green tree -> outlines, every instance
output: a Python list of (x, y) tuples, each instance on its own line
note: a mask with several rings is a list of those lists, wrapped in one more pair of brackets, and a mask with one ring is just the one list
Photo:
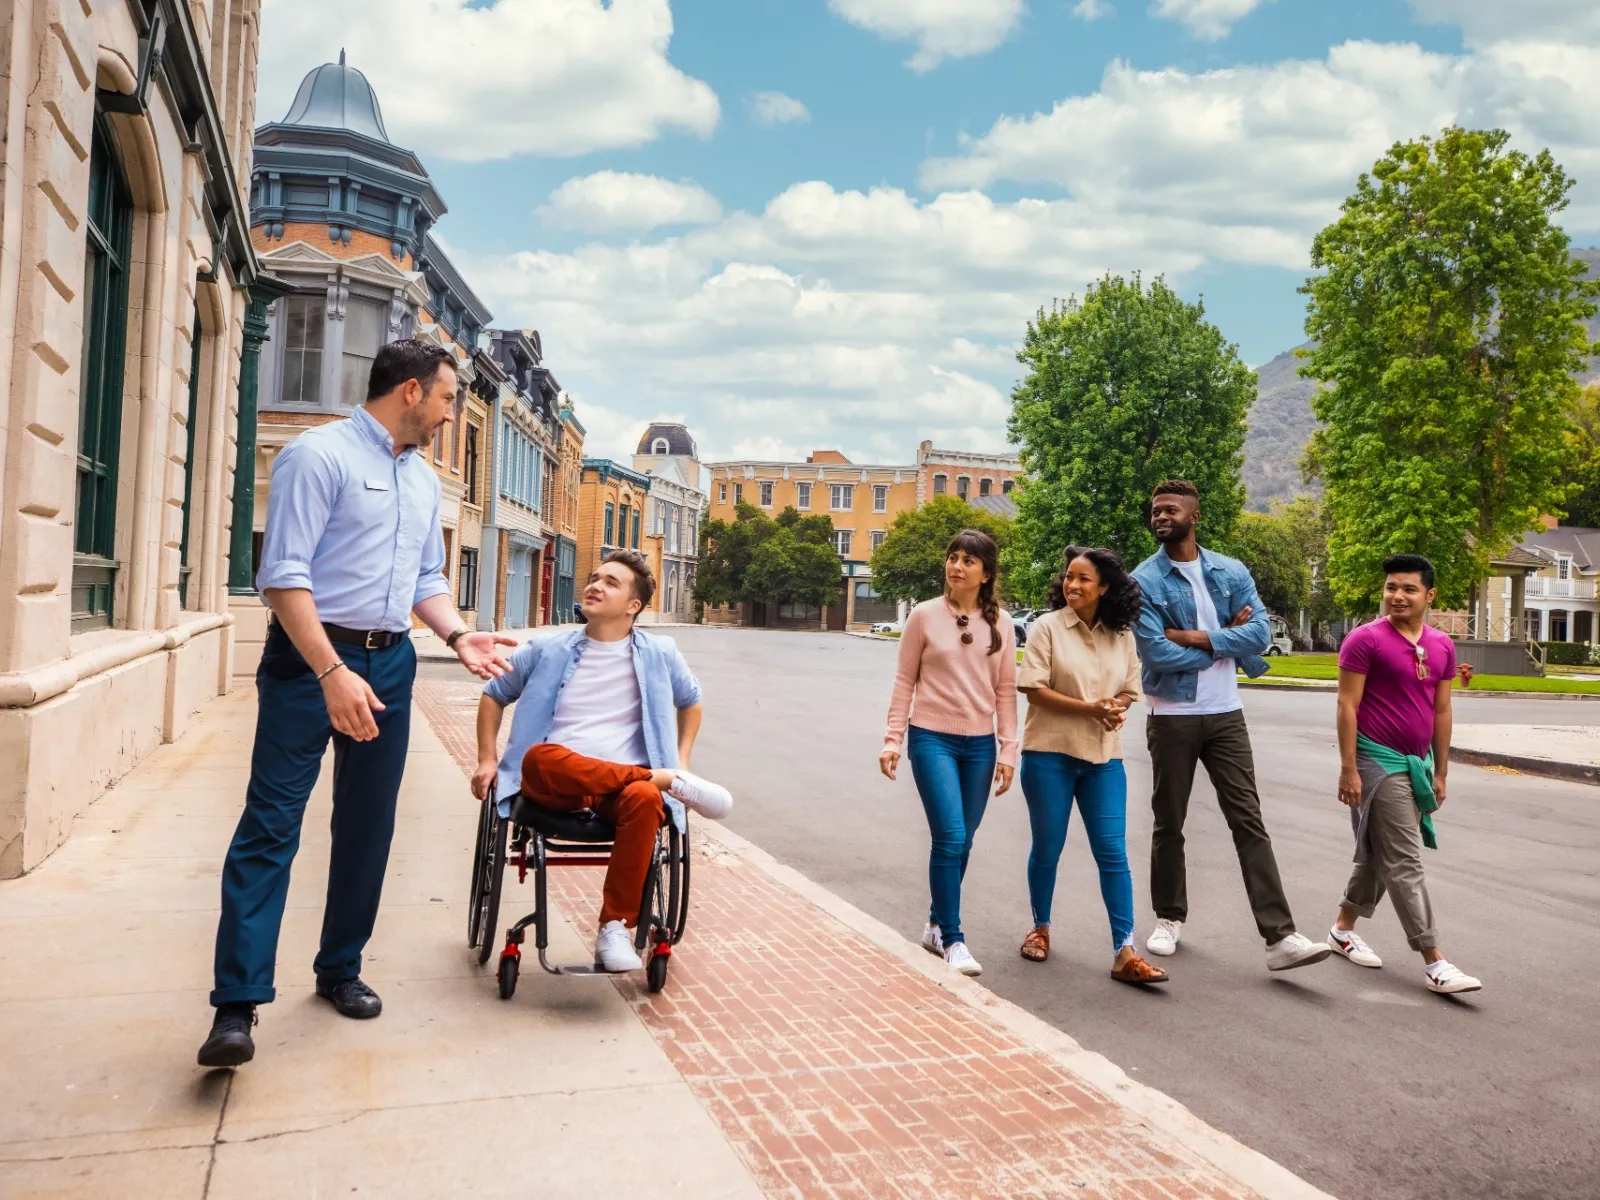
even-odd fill
[(1569, 472), (1566, 481), (1570, 490), (1565, 505), (1566, 523), (1577, 527), (1600, 528), (1600, 383), (1591, 383), (1578, 395), (1570, 416), (1570, 428), (1567, 435), (1571, 454)]
[(1036, 596), (1059, 568), (1059, 554), (1068, 543), (1109, 545), (1134, 564), (1154, 550), (1146, 522), (1153, 485), (1170, 476), (1190, 479), (1202, 493), (1201, 541), (1225, 545), (1243, 506), (1245, 492), (1241, 476), (1247, 412), (1256, 392), (1256, 378), (1216, 327), (1205, 320), (1203, 305), (1186, 303), (1158, 277), (1147, 289), (1137, 274), (1131, 281), (1109, 275), (1078, 298), (1043, 311), (1030, 323), (1019, 359), (1029, 370), (1013, 394), (1014, 406), (1009, 428), (1030, 478), (1019, 493), (1015, 543), (1007, 558), (1008, 576), (1015, 591)]
[(1306, 552), (1304, 535), (1288, 505), (1279, 504), (1267, 513), (1245, 512), (1240, 516), (1230, 549), (1249, 567), (1263, 601), (1270, 610), (1288, 619), (1295, 617), (1311, 601), (1313, 580), (1311, 561)]
[(942, 594), (946, 548), (951, 538), (963, 529), (974, 528), (989, 532), (1003, 551), (1012, 543), (1011, 521), (977, 509), (955, 496), (937, 496), (920, 508), (899, 514), (888, 528), (883, 542), (872, 556), (873, 587), (881, 596), (893, 600), (922, 601)]
[(757, 547), (744, 579), (743, 600), (822, 605), (839, 602), (841, 572), (839, 555), (831, 544), (806, 539), (805, 531), (792, 524), (787, 526), (779, 522), (775, 533)]
[(776, 531), (777, 525), (758, 508), (742, 501), (736, 507), (735, 519), (731, 522), (720, 519), (703, 522), (701, 529), (699, 558), (695, 583), (695, 601), (704, 604), (735, 604), (743, 599), (744, 581), (757, 547)]
[(1353, 612), (1376, 607), (1384, 555), (1402, 550), (1427, 554), (1439, 568), (1440, 604), (1459, 607), (1486, 573), (1489, 554), (1503, 550), (1565, 499), (1568, 417), (1590, 346), (1583, 324), (1600, 284), (1583, 279), (1585, 266), (1568, 255), (1568, 237), (1552, 220), (1565, 206), (1572, 183), (1546, 150), (1532, 156), (1507, 150), (1507, 133), (1449, 128), (1437, 138), (1397, 144), (1358, 183), (1339, 216), (1313, 242), (1312, 264), (1326, 273), (1307, 280), (1309, 349), (1302, 373), (1325, 384), (1312, 403), (1321, 423), (1306, 460), (1323, 481), (1331, 522), (1327, 573), (1335, 599)]

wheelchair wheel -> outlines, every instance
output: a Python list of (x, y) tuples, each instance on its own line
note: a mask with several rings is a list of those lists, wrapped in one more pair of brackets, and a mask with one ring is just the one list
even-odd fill
[(495, 802), (491, 795), (482, 802), (478, 829), (473, 858), (468, 910), (468, 946), (473, 949), (478, 948), (484, 932), (482, 927), (483, 909), (481, 899), (486, 874), (489, 868), (488, 859), (492, 856), (490, 840), (496, 819)]
[(675, 866), (679, 868), (675, 873), (672, 908), (669, 914), (672, 944), (676, 945), (681, 939), (685, 930), (689, 905), (691, 857), (690, 841), (687, 830), (680, 836), (674, 830), (674, 844), (677, 852), (674, 856)]
[(651, 957), (647, 966), (647, 982), (648, 992), (657, 993), (663, 989), (667, 976), (670, 957), (665, 955), (656, 954)]
[(479, 965), (485, 964), (494, 952), (496, 934), (507, 853), (507, 827), (509, 823), (495, 815), (484, 857), (484, 876), (481, 881), (479, 893), (474, 897), (474, 904), (479, 910), (478, 926), (479, 940)]
[(512, 998), (517, 985), (520, 963), (518, 956), (514, 955), (505, 955), (500, 959), (498, 967), (498, 981), (499, 995), (502, 1000), (508, 1000)]

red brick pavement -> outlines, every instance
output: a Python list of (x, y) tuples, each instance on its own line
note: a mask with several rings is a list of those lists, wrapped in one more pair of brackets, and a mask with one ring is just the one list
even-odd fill
[[(758, 868), (702, 835), (696, 857), (687, 937), (674, 954), (667, 989), (652, 997), (636, 975), (615, 981), (769, 1196), (786, 1198), (1077, 1197), (1189, 1200), (1254, 1196), (1183, 1148), (1171, 1144), (1060, 1064), (871, 943)], [(472, 725), (476, 691), (472, 685), (418, 681), (417, 699), (431, 726), (468, 772), (475, 761)], [(552, 873), (552, 896), (583, 926), (597, 919), (601, 870), (576, 868)], [(812, 953), (826, 951), (825, 971)]]

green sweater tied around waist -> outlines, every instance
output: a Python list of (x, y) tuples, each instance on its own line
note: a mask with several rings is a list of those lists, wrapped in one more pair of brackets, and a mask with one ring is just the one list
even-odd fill
[(1389, 775), (1405, 773), (1409, 775), (1415, 806), (1418, 811), (1424, 844), (1428, 849), (1438, 849), (1438, 842), (1432, 814), (1439, 808), (1439, 802), (1434, 787), (1434, 758), (1431, 748), (1426, 758), (1404, 754), (1380, 743), (1358, 732), (1357, 747), (1375, 761)]

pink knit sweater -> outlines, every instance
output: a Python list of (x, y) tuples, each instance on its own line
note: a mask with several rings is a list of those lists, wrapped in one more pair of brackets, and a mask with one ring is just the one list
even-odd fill
[(1014, 766), (1017, 760), (1017, 722), (1016, 659), (1013, 625), (1008, 614), (1002, 611), (998, 622), (1003, 647), (989, 655), (990, 629), (980, 614), (973, 614), (968, 626), (974, 642), (963, 645), (954, 614), (943, 597), (918, 604), (907, 619), (899, 650), (897, 671), (888, 716), (885, 749), (900, 752), (908, 723), (936, 732), (965, 735), (996, 734), (999, 742), (999, 762)]

